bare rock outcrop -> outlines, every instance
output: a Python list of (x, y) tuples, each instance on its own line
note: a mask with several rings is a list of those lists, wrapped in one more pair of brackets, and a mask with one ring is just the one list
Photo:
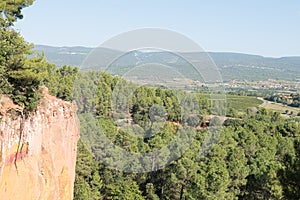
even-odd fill
[(41, 102), (36, 111), (28, 117), (22, 116), (22, 108), (13, 104), (9, 98), (1, 96), (0, 101), (0, 193), (1, 199), (10, 200), (16, 200), (20, 199), (25, 200), (34, 200), (38, 199), (45, 200), (69, 200), (73, 198), (73, 188), (75, 176), (75, 171), (77, 144), (79, 137), (79, 121), (76, 114), (76, 105), (71, 103), (65, 102), (49, 95), (46, 87), (44, 90), (44, 97)]

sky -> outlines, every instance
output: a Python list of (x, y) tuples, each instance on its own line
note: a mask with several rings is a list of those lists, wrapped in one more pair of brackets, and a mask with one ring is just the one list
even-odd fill
[(36, 0), (33, 5), (23, 10), (24, 18), (15, 24), (15, 28), (24, 36), (27, 41), (37, 44), (56, 46), (77, 46), (96, 47), (116, 35), (129, 31), (142, 28), (159, 28), (171, 30), (187, 36), (201, 46), (205, 51), (222, 52), (234, 52), (260, 55), (272, 57), (293, 56), (300, 56), (300, 0), (294, 0), (285, 1), (279, 0), (182, 0), (77, 0)]

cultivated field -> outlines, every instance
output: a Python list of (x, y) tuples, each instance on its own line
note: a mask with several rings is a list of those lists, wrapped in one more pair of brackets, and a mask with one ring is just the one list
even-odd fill
[(237, 110), (243, 110), (248, 108), (257, 107), (264, 103), (263, 102), (262, 100), (255, 98), (257, 97), (241, 96), (231, 95), (227, 95), (227, 101), (228, 107), (231, 107)]

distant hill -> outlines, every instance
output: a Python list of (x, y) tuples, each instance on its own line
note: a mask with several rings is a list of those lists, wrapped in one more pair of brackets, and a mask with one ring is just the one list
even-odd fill
[(209, 54), (215, 62), (222, 74), (224, 79), (229, 79), (252, 80), (256, 80), (275, 79), (292, 80), (300, 77), (300, 57), (291, 57), (273, 58), (254, 55), (243, 54), (235, 53), (209, 53)]
[(59, 66), (67, 65), (76, 66), (80, 66), (81, 64), (88, 54), (92, 49), (93, 48), (79, 47), (56, 47), (41, 45), (35, 45), (35, 49), (39, 52), (45, 51), (44, 52), (47, 59), (47, 60)]
[[(222, 75), (224, 80), (230, 80), (234, 79), (241, 80), (254, 80), (277, 79), (294, 80), (292, 79), (300, 78), (300, 57), (291, 57), (273, 58), (254, 55), (235, 53), (213, 52), (209, 52), (208, 54), (218, 67)], [(84, 62), (90, 52), (92, 52), (93, 48), (81, 47), (56, 47), (41, 45), (36, 45), (35, 49), (40, 52), (44, 51), (46, 58), (51, 62), (59, 66), (66, 65), (79, 66), (93, 64)], [(165, 64), (169, 64), (173, 62), (175, 56), (173, 56), (164, 52), (149, 52), (138, 55), (143, 57), (144, 61), (153, 62), (157, 62)], [(98, 67), (104, 67), (108, 62), (111, 57), (122, 55), (122, 52), (116, 51), (109, 49), (95, 49), (99, 52), (93, 60), (97, 60)], [(119, 61), (118, 65), (122, 67), (135, 63), (139, 62), (136, 53), (134, 54), (128, 55)], [(184, 57), (196, 61), (200, 60), (199, 53), (183, 53)], [(177, 60), (176, 67), (180, 71), (184, 71), (184, 65), (185, 63)], [(102, 57), (97, 58), (97, 55), (107, 55)]]

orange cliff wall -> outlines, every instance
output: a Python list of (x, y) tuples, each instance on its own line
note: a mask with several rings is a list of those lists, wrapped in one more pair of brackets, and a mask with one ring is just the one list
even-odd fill
[(10, 99), (3, 97), (0, 100), (0, 199), (11, 200), (35, 200), (39, 199), (44, 200), (68, 200), (73, 199), (73, 188), (75, 177), (75, 171), (77, 144), (79, 137), (79, 121), (76, 114), (76, 105), (55, 98), (49, 95), (46, 88), (44, 91), (44, 97), (41, 104), (35, 113), (23, 121), (21, 116), (15, 114), (16, 110), (22, 110), (18, 106), (14, 105)]

